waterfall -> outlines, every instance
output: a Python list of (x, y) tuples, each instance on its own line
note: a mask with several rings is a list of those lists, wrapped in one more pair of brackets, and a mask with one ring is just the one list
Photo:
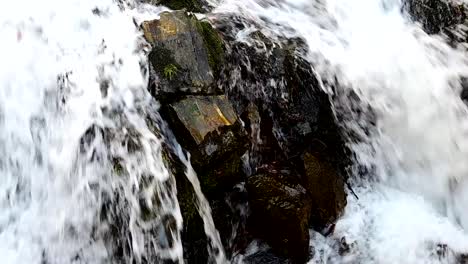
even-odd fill
[[(0, 166), (0, 207), (0, 250), (3, 263), (92, 263), (115, 262), (119, 258), (128, 263), (161, 258), (182, 259), (182, 247), (177, 232), (181, 229), (182, 221), (171, 177), (161, 159), (161, 138), (152, 132), (145, 120), (150, 116), (157, 115), (157, 104), (146, 91), (146, 56), (141, 35), (133, 21), (133, 11), (111, 1), (20, 1), (7, 3), (1, 12), (0, 33), (3, 37), (1, 53), (2, 58), (0, 78), (0, 146), (1, 151)], [(144, 219), (144, 205), (155, 211), (158, 215)], [(175, 224), (175, 234), (169, 234), (161, 227)], [(122, 251), (116, 259), (112, 258), (113, 251)], [(116, 237), (103, 236), (107, 232)]]
[[(181, 233), (184, 224), (177, 199), (175, 180), (162, 156), (164, 142), (174, 147), (186, 167), (186, 175), (196, 192), (198, 209), (209, 241), (211, 258), (216, 263), (228, 263), (207, 200), (202, 193), (196, 174), (172, 135), (161, 130), (165, 127), (158, 111), (158, 104), (147, 91), (148, 79), (147, 55), (149, 48), (138, 27), (143, 20), (156, 19), (166, 8), (131, 2), (106, 0), (17, 0), (6, 2), (0, 11), (0, 174), (0, 253), (3, 263), (158, 263), (168, 258), (177, 263), (184, 263)], [(336, 115), (343, 117), (341, 127), (362, 137), (348, 139), (348, 145), (355, 157), (355, 170), (350, 170), (351, 188), (355, 195), (348, 195), (348, 203), (330, 238), (311, 231), (312, 263), (455, 263), (468, 249), (468, 108), (460, 97), (461, 87), (460, 78), (468, 76), (468, 61), (465, 51), (448, 45), (442, 36), (426, 34), (418, 23), (412, 21), (399, 0), (222, 0), (211, 3), (215, 9), (206, 16), (213, 20), (225, 14), (234, 14), (255, 22), (237, 35), (238, 41), (249, 43), (246, 32), (256, 30), (273, 39), (282, 37), (303, 39), (308, 49), (301, 55), (313, 65), (321, 79), (323, 90), (330, 94)], [(348, 91), (358, 95), (360, 111), (369, 107), (375, 120), (357, 120)], [(337, 254), (334, 249), (336, 241), (343, 241), (347, 254)], [(448, 251), (442, 258), (433, 254), (438, 250)], [(357, 167), (366, 167), (364, 175)], [(338, 83), (338, 88), (331, 87), (330, 83)]]

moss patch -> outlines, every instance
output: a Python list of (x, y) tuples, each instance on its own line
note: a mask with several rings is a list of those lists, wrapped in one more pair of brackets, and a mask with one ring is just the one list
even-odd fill
[[(205, 21), (196, 21), (195, 25), (197, 26), (197, 31), (201, 34), (207, 51), (209, 65), (216, 76), (219, 72), (223, 62), (224, 62), (224, 48), (223, 42), (221, 38), (216, 31), (209, 22)], [(193, 20), (197, 18), (192, 17)]]
[(171, 80), (178, 75), (180, 67), (176, 62), (173, 56), (173, 54), (169, 49), (159, 46), (155, 46), (149, 55), (149, 59), (154, 68), (158, 75), (167, 79)]

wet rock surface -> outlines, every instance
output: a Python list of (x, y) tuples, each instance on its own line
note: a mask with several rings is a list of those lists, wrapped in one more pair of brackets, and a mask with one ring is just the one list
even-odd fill
[(311, 225), (320, 230), (335, 222), (338, 218), (346, 205), (346, 194), (344, 190), (345, 186), (343, 179), (339, 176), (337, 171), (326, 158), (320, 157), (320, 153), (313, 153), (306, 152), (303, 157), (305, 170), (305, 176), (303, 182), (304, 186), (307, 190), (312, 199), (313, 209), (311, 219)]
[(244, 259), (244, 263), (247, 264), (254, 264), (258, 263), (271, 264), (292, 264), (292, 261), (286, 258), (277, 255), (272, 252), (271, 253), (271, 249), (266, 251), (260, 251), (248, 256)]
[(217, 68), (223, 59), (223, 52), (221, 39), (208, 22), (199, 20), (183, 11), (161, 13), (159, 20), (147, 21), (142, 24), (142, 28), (146, 39), (154, 47), (149, 56), (150, 66), (150, 90), (157, 99), (164, 100), (173, 100), (183, 95), (192, 94), (201, 94), (205, 95), (220, 92), (213, 84), (215, 75), (217, 74)]
[(312, 205), (312, 201), (307, 192), (299, 183), (287, 168), (279, 168), (265, 166), (256, 175), (248, 177), (247, 184), (247, 189), (249, 197), (249, 202), (252, 213), (249, 222), (251, 232), (265, 241), (277, 252), (292, 259), (298, 263), (304, 263), (308, 259), (309, 251), (309, 220), (311, 213)]

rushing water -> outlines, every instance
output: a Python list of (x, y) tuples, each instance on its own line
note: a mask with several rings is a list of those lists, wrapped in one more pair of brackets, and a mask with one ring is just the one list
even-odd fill
[[(161, 159), (161, 142), (166, 139), (155, 132), (148, 120), (158, 120), (157, 105), (146, 91), (146, 46), (136, 25), (144, 19), (154, 19), (162, 9), (105, 0), (15, 0), (4, 3), (0, 12), (0, 34), (2, 38), (0, 54), (0, 255), (3, 263), (103, 263), (120, 261), (112, 258), (118, 251), (122, 262), (158, 261), (165, 257), (182, 262), (180, 235), (182, 220), (175, 194), (174, 180)], [(315, 256), (310, 263), (453, 263), (456, 253), (468, 253), (468, 178), (468, 111), (458, 95), (460, 91), (459, 76), (468, 76), (468, 64), (464, 53), (448, 47), (440, 37), (427, 35), (401, 11), (401, 2), (397, 0), (292, 0), (275, 1), (257, 0), (225, 0), (219, 2), (210, 18), (227, 13), (235, 13), (256, 22), (256, 26), (267, 36), (302, 37), (309, 48), (306, 58), (312, 61), (323, 79), (337, 77), (342, 87), (356, 91), (363, 103), (371, 106), (377, 119), (375, 126), (353, 120), (341, 125), (350, 130), (372, 129), (371, 136), (350, 145), (356, 154), (356, 162), (369, 168), (368, 182), (355, 175), (354, 189), (359, 199), (349, 194), (347, 210), (338, 223), (332, 238), (324, 238), (317, 234), (312, 235)], [(213, 247), (212, 257), (218, 264), (225, 261), (206, 200), (199, 190), (199, 182), (187, 161), (187, 176), (197, 191), (200, 211)], [(334, 254), (333, 241), (343, 238), (351, 245), (350, 253), (343, 257)], [(437, 245), (446, 245), (454, 252), (440, 259), (433, 254)], [(346, 108), (347, 101), (342, 98), (335, 102), (338, 111)], [(148, 217), (143, 214), (145, 208), (156, 213)]]

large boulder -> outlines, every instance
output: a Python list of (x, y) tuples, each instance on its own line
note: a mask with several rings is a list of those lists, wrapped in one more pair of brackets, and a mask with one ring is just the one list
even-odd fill
[(191, 162), (199, 177), (204, 191), (208, 195), (215, 193), (222, 193), (230, 188), (242, 179), (242, 166), (241, 157), (247, 149), (247, 141), (245, 133), (232, 106), (226, 96), (221, 95), (217, 96), (189, 96), (182, 100), (170, 104), (164, 107), (162, 111), (165, 118), (170, 125), (176, 137), (181, 145), (191, 153)]
[(273, 250), (293, 260), (298, 263), (305, 263), (309, 256), (309, 220), (311, 213), (312, 205), (312, 201), (303, 186), (302, 187), (288, 169), (281, 168), (267, 167), (260, 170), (258, 174), (249, 177), (246, 185), (249, 197), (249, 203), (251, 211), (251, 216), (249, 220), (249, 230), (257, 237), (261, 238), (271, 246)]
[(164, 12), (160, 14), (160, 19), (156, 20), (143, 22), (142, 26), (145, 38), (153, 47), (149, 57), (151, 67), (150, 82), (150, 90), (157, 99), (168, 99), (172, 100), (177, 99), (179, 95), (196, 94), (201, 94), (205, 95), (209, 94), (220, 93), (213, 81), (218, 73), (221, 62), (222, 64), (224, 51), (222, 41), (218, 34), (207, 21), (198, 21), (195, 16), (189, 15), (183, 11), (175, 11), (173, 12)]

